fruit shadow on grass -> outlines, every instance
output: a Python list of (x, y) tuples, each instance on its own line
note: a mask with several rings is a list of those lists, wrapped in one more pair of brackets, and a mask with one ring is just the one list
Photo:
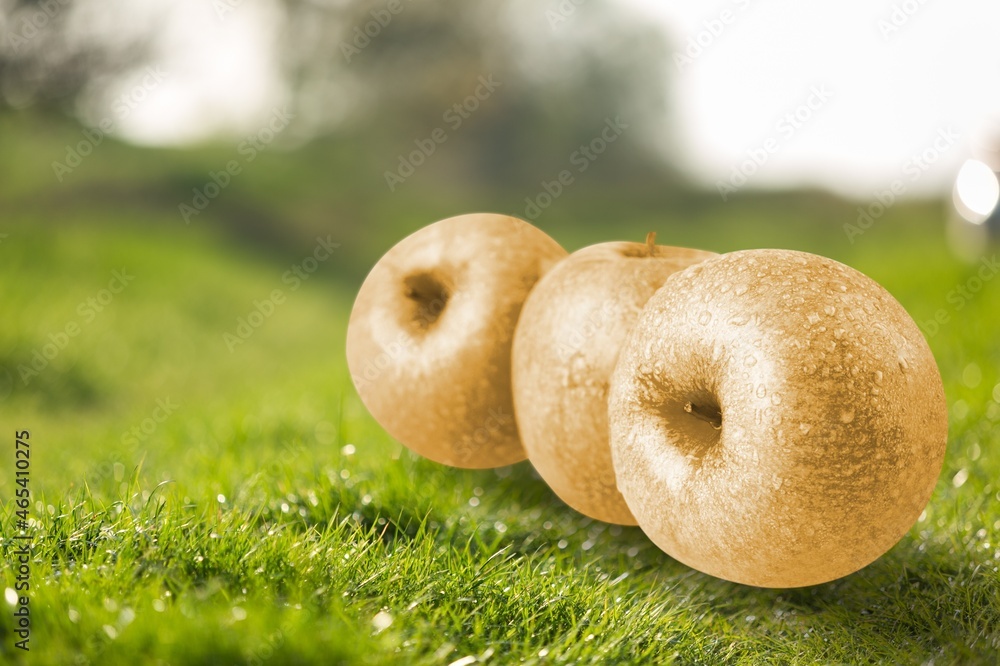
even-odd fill
[(540, 547), (548, 547), (575, 558), (580, 567), (587, 567), (599, 559), (603, 571), (614, 577), (624, 573), (635, 573), (636, 568), (643, 569), (654, 568), (669, 575), (678, 575), (690, 570), (658, 549), (638, 527), (606, 523), (583, 515), (560, 499), (528, 462), (521, 462), (509, 468), (509, 474), (492, 491), (493, 508), (506, 507), (515, 502), (528, 517), (519, 524), (520, 532), (511, 537), (532, 537), (526, 541), (530, 547), (513, 544), (515, 551), (530, 554), (537, 552)]
[[(528, 465), (522, 462), (510, 475), (511, 488), (501, 488), (503, 498), (519, 491), (523, 505), (542, 509), (536, 530), (545, 532), (543, 542), (568, 541), (567, 550), (583, 568), (598, 562), (611, 579), (627, 572), (643, 586), (652, 584), (688, 601), (703, 602), (720, 617), (744, 626), (747, 617), (770, 618), (772, 623), (785, 624), (801, 633), (845, 631), (868, 644), (907, 645), (916, 652), (928, 653), (944, 644), (961, 657), (975, 658), (966, 646), (975, 642), (983, 626), (1000, 626), (996, 608), (987, 600), (990, 590), (984, 588), (978, 608), (969, 595), (977, 580), (959, 553), (944, 546), (925, 542), (922, 548), (909, 536), (880, 558), (859, 571), (835, 581), (809, 587), (776, 589), (753, 587), (725, 581), (694, 570), (658, 549), (637, 527), (618, 527), (611, 537), (608, 532), (613, 526), (586, 518), (562, 502)], [(595, 547), (584, 552), (580, 543), (596, 534)], [(985, 649), (991, 638), (979, 636), (979, 645)], [(543, 522), (553, 522), (552, 530), (542, 530)]]
[[(627, 573), (636, 590), (660, 588), (666, 596), (693, 603), (738, 626), (745, 626), (748, 615), (763, 619), (760, 629), (745, 627), (749, 631), (770, 631), (782, 626), (795, 633), (828, 635), (846, 631), (866, 644), (895, 645), (905, 642), (911, 649), (927, 653), (947, 640), (951, 650), (964, 654), (975, 639), (974, 622), (960, 620), (970, 612), (955, 613), (969, 606), (969, 587), (974, 581), (960, 554), (926, 542), (922, 550), (910, 536), (882, 557), (854, 574), (819, 586), (779, 589), (758, 588), (725, 581), (691, 569), (658, 549), (637, 527), (615, 526), (585, 517), (561, 501), (526, 461), (501, 470), (445, 470), (431, 463), (415, 472), (440, 484), (484, 489), (481, 506), (460, 511), (484, 537), (483, 543), (465, 545), (470, 527), (448, 527), (451, 510), (434, 510), (427, 516), (409, 512), (409, 520), (394, 519), (383, 539), (413, 538), (414, 526), (425, 520), (437, 539), (446, 539), (487, 556), (502, 549), (509, 555), (536, 557), (544, 552), (564, 554), (580, 570), (598, 566), (608, 581)], [(369, 521), (387, 514), (389, 507), (368, 506), (364, 514)], [(492, 534), (494, 521), (506, 523), (504, 534)], [(982, 610), (996, 614), (995, 608), (982, 600)], [(989, 616), (980, 621), (1000, 623), (1000, 618)]]
[[(742, 625), (747, 617), (766, 618), (765, 625), (779, 625), (804, 636), (817, 632), (821, 635), (843, 636), (846, 631), (860, 644), (902, 646), (926, 656), (939, 649), (946, 649), (956, 657), (975, 663), (978, 652), (967, 647), (972, 644), (983, 650), (989, 649), (991, 637), (982, 627), (1000, 626), (1000, 615), (988, 599), (997, 589), (981, 588), (979, 600), (973, 599), (977, 581), (971, 570), (963, 565), (961, 555), (942, 546), (919, 548), (908, 536), (888, 553), (859, 571), (838, 580), (810, 587), (778, 589), (758, 588), (725, 581), (688, 569), (689, 575), (679, 575), (678, 592), (695, 601), (704, 600), (719, 615)], [(663, 554), (665, 569), (682, 565)]]

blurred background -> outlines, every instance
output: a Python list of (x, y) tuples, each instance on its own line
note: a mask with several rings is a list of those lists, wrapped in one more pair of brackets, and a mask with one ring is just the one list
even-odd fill
[[(327, 349), (300, 348), (334, 375), (343, 375), (341, 338), (353, 295), (376, 259), (405, 235), (437, 219), (471, 211), (496, 211), (530, 219), (570, 250), (611, 239), (641, 240), (653, 229), (661, 242), (721, 251), (770, 246), (814, 251), (848, 262), (882, 282), (912, 311), (940, 357), (953, 354), (959, 376), (971, 361), (937, 332), (970, 329), (968, 304), (988, 298), (1000, 168), (1000, 44), (993, 35), (1000, 13), (995, 2), (852, 1), (821, 11), (786, 0), (657, 3), (652, 0), (441, 1), (383, 0), (0, 0), (0, 263), (4, 325), (0, 338), (0, 394), (42, 417), (61, 405), (95, 416), (141, 410), (119, 392), (125, 386), (155, 394), (163, 386), (206, 395), (253, 378), (249, 358), (287, 368), (295, 335), (325, 332)], [(329, 309), (269, 319), (259, 299), (306, 284)], [(123, 291), (112, 271), (135, 274)], [(346, 378), (332, 393), (352, 393)]]
[[(728, 0), (717, 3), (583, 0), (419, 3), (412, 0), (231, 0), (108, 2), (89, 0), (0, 0), (0, 132), (3, 156), (0, 196), (4, 224), (16, 225), (39, 213), (53, 226), (108, 208), (129, 225), (166, 224), (179, 234), (194, 223), (270, 250), (295, 250), (318, 232), (332, 233), (345, 249), (329, 271), (356, 282), (391, 240), (434, 219), (469, 210), (496, 210), (529, 218), (575, 245), (649, 227), (687, 243), (709, 219), (772, 217), (774, 230), (747, 223), (738, 246), (804, 242), (834, 231), (828, 242), (853, 244), (900, 202), (935, 201), (953, 250), (970, 261), (982, 252), (998, 197), (1000, 90), (993, 77), (1000, 53), (991, 31), (1000, 17), (994, 3), (850, 2), (826, 13), (780, 1)], [(732, 249), (738, 245), (723, 238), (713, 249)], [(568, 171), (573, 183), (559, 186), (562, 171)]]

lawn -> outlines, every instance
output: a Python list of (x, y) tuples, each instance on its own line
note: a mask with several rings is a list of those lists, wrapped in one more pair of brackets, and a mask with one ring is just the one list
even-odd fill
[[(932, 503), (906, 537), (880, 560), (844, 579), (802, 590), (764, 590), (728, 583), (693, 571), (660, 552), (638, 530), (593, 522), (562, 505), (526, 463), (491, 471), (457, 471), (420, 459), (385, 434), (363, 409), (344, 363), (344, 328), (364, 268), (404, 233), (434, 220), (438, 208), (404, 199), (370, 205), (392, 223), (373, 223), (365, 235), (343, 217), (367, 218), (375, 213), (343, 210), (328, 228), (339, 249), (306, 280), (282, 277), (311, 252), (324, 223), (296, 224), (297, 242), (276, 252), (242, 241), (217, 220), (244, 196), (267, 209), (270, 201), (249, 175), (192, 226), (182, 224), (173, 205), (136, 207), (80, 198), (93, 183), (60, 189), (61, 203), (38, 205), (43, 187), (23, 176), (0, 199), (4, 216), (0, 254), (0, 389), (4, 447), (0, 486), (4, 590), (16, 586), (14, 431), (30, 430), (31, 653), (15, 650), (13, 605), (0, 601), (0, 663), (69, 664), (596, 663), (996, 664), (1000, 656), (1000, 281), (988, 282), (958, 307), (948, 292), (966, 284), (977, 268), (952, 259), (945, 248), (936, 201), (898, 206), (853, 245), (839, 226), (854, 207), (822, 196), (777, 195), (657, 217), (652, 204), (616, 215), (615, 201), (593, 202), (583, 187), (540, 224), (570, 250), (604, 239), (637, 238), (656, 227), (662, 241), (721, 250), (774, 244), (821, 252), (853, 265), (883, 283), (922, 322), (943, 308), (951, 318), (929, 340), (940, 365), (949, 402), (951, 441)], [(298, 223), (330, 203), (315, 194), (289, 215)], [(812, 212), (832, 219), (804, 230), (793, 221)], [(250, 314), (277, 289), (282, 294), (260, 318)], [(453, 214), (470, 209), (470, 201), (444, 197)], [(162, 169), (183, 171), (183, 156), (168, 156)], [(574, 225), (573, 212), (586, 210), (587, 225)], [(239, 319), (262, 322), (240, 334)], [(276, 154), (266, 170), (294, 159)]]

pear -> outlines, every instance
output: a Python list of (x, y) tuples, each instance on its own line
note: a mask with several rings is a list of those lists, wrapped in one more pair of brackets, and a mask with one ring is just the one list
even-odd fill
[(850, 574), (874, 561), (900, 540), (924, 510), (940, 473), (947, 440), (947, 409), (941, 378), (931, 351), (914, 321), (884, 288), (856, 270), (824, 257), (787, 250), (747, 250), (719, 256), (674, 274), (647, 303), (622, 350), (611, 380), (609, 411), (611, 446), (618, 487), (641, 528), (665, 553), (702, 572), (747, 585), (776, 588), (815, 585)]
[(607, 522), (632, 525), (636, 522), (615, 485), (607, 423), (608, 385), (620, 348), (646, 302), (671, 274), (717, 254), (709, 252), (653, 244), (656, 234), (650, 234), (646, 243), (610, 242), (587, 247), (570, 255), (540, 280), (526, 301), (516, 330), (513, 351), (513, 380), (515, 411), (523, 444), (534, 467), (551, 488), (569, 506), (590, 517)]
[(391, 248), (375, 265), (361, 287), (351, 313), (347, 333), (346, 352), (349, 371), (362, 402), (387, 432), (410, 449), (436, 462), (463, 468), (490, 468), (512, 464), (526, 458), (515, 425), (511, 384), (511, 343), (521, 308), (534, 283), (567, 254), (551, 237), (525, 221), (503, 215), (480, 213), (449, 218), (420, 229)]

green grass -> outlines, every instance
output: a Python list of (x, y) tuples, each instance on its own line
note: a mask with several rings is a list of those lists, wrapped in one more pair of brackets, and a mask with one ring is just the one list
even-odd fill
[[(934, 337), (950, 398), (966, 405), (952, 423), (951, 445), (941, 482), (924, 519), (887, 556), (847, 579), (803, 590), (767, 591), (726, 583), (690, 570), (657, 551), (638, 531), (595, 523), (562, 506), (526, 464), (489, 472), (454, 471), (417, 458), (385, 435), (360, 406), (343, 368), (343, 328), (350, 295), (321, 275), (300, 289), (242, 346), (229, 354), (221, 334), (280, 282), (283, 267), (224, 250), (214, 237), (68, 231), (54, 238), (23, 228), (3, 244), (4, 316), (19, 323), (2, 331), (10, 368), (76, 314), (76, 304), (102, 288), (114, 267), (134, 267), (135, 280), (40, 375), (8, 397), (4, 410), (5, 431), (30, 428), (34, 469), (33, 663), (131, 663), (137, 654), (152, 654), (166, 663), (256, 663), (269, 653), (272, 663), (386, 662), (444, 663), (469, 655), (504, 663), (518, 659), (555, 662), (806, 663), (989, 663), (1000, 645), (1000, 549), (996, 408), (988, 393), (996, 381), (996, 287), (981, 293), (959, 325)], [(122, 435), (152, 414), (158, 398), (177, 402), (178, 408), (137, 447), (122, 442)], [(984, 376), (977, 390), (960, 383), (964, 367), (976, 361)], [(907, 280), (947, 283), (958, 267), (943, 264), (943, 275), (910, 275)], [(11, 659), (11, 613), (2, 614), (3, 651)], [(0, 484), (3, 498), (14, 494), (10, 458)], [(13, 503), (6, 502), (2, 522), (6, 535), (12, 524)], [(963, 469), (969, 478), (957, 489), (952, 480)], [(4, 540), (5, 560), (11, 559), (11, 540)], [(381, 632), (374, 618), (393, 620)]]
[[(13, 650), (13, 609), (0, 600), (0, 664), (278, 664), (383, 663), (448, 664), (469, 656), (487, 663), (995, 664), (1000, 653), (1000, 497), (1000, 280), (989, 283), (958, 312), (946, 294), (975, 271), (948, 256), (935, 221), (937, 204), (898, 206), (853, 246), (846, 243), (839, 225), (852, 206), (832, 200), (791, 196), (685, 209), (660, 219), (641, 203), (611, 222), (615, 202), (581, 192), (542, 224), (569, 248), (658, 228), (661, 241), (725, 250), (743, 246), (784, 245), (833, 255), (880, 280), (920, 321), (947, 307), (953, 320), (930, 340), (944, 378), (952, 417), (948, 454), (934, 497), (921, 520), (892, 551), (856, 574), (828, 584), (797, 590), (761, 590), (720, 581), (687, 568), (660, 552), (638, 530), (596, 523), (564, 507), (526, 463), (488, 472), (449, 469), (416, 457), (384, 433), (358, 402), (343, 361), (344, 328), (362, 265), (370, 265), (390, 240), (432, 219), (432, 208), (403, 199), (371, 204), (404, 221), (373, 227), (369, 238), (338, 219), (329, 224), (342, 248), (296, 291), (281, 281), (282, 272), (310, 251), (272, 253), (241, 243), (210, 220), (226, 211), (222, 199), (201, 224), (184, 227), (171, 205), (142, 212), (105, 203), (74, 204), (57, 227), (24, 193), (46, 188), (46, 175), (0, 197), (21, 203), (5, 218), (0, 253), (0, 366), (13, 374), (6, 385), (0, 369), (0, 413), (4, 453), (0, 462), (1, 588), (14, 586), (14, 431), (32, 431), (32, 653)], [(232, 354), (222, 337), (277, 287), (287, 300)], [(72, 320), (82, 331), (26, 386), (16, 370)], [(77, 310), (123, 267), (136, 278), (91, 322)], [(130, 438), (166, 399), (178, 407), (141, 437)], [(807, 228), (790, 227), (789, 218), (830, 217)], [(291, 220), (312, 232), (322, 226), (305, 213)], [(171, 167), (145, 162), (148, 175)], [(470, 207), (445, 197), (453, 213)], [(72, 201), (81, 190), (59, 190)]]

